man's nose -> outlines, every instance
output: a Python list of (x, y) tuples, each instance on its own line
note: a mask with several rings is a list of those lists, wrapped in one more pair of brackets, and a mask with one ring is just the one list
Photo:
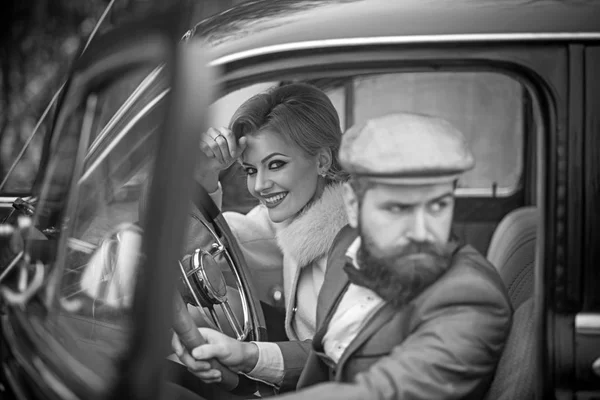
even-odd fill
[(255, 192), (260, 193), (268, 189), (272, 186), (272, 183), (266, 173), (259, 171), (258, 171), (256, 175), (255, 183), (254, 184), (254, 188)]
[(409, 230), (407, 235), (412, 241), (419, 242), (426, 242), (427, 238), (426, 217), (424, 209), (417, 208), (414, 212)]

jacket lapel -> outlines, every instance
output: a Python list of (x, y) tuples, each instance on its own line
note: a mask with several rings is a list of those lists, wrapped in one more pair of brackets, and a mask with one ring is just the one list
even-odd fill
[(319, 351), (323, 351), (322, 342), (323, 337), (327, 331), (328, 326), (331, 319), (338, 304), (349, 285), (349, 281), (343, 270), (343, 262), (341, 266), (335, 266), (336, 268), (335, 273), (332, 271), (328, 286), (323, 285), (319, 295), (319, 306), (317, 310), (317, 331), (313, 340), (315, 350)]
[(322, 338), (326, 332), (327, 326), (339, 301), (350, 283), (344, 269), (344, 267), (348, 259), (346, 252), (351, 243), (357, 238), (357, 232), (348, 226), (341, 230), (336, 239), (328, 256), (328, 262), (325, 279), (319, 293), (318, 299), (316, 323), (317, 331), (313, 341), (315, 348), (317, 349), (322, 347)]
[(392, 305), (386, 302), (375, 313), (365, 324), (365, 325), (349, 345), (342, 355), (337, 365), (335, 379), (340, 381), (342, 371), (344, 370), (345, 364), (350, 357), (374, 334), (379, 331), (382, 327), (392, 319), (396, 311)]
[(325, 283), (322, 287), (319, 296), (319, 306), (317, 310), (317, 326), (321, 327), (326, 320), (329, 319), (335, 309), (338, 302), (349, 283), (348, 277), (344, 271), (345, 260), (341, 260), (335, 263), (341, 265), (330, 265), (330, 267), (334, 269), (328, 272), (329, 277), (325, 280)]

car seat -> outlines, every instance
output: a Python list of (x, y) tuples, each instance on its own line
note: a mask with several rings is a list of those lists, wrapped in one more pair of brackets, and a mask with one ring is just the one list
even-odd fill
[(526, 400), (535, 398), (535, 367), (536, 363), (535, 350), (535, 322), (533, 294), (534, 290), (533, 275), (536, 251), (536, 240), (539, 217), (537, 207), (523, 207), (508, 213), (500, 223), (493, 234), (488, 253), (487, 258), (498, 270), (506, 286), (514, 312), (512, 328), (496, 371), (495, 376), (485, 399), (490, 400)]

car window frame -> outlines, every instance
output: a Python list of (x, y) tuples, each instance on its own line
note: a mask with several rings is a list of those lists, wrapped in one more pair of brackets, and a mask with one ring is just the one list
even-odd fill
[[(573, 248), (573, 242), (568, 240), (562, 228), (567, 223), (565, 213), (555, 213), (567, 205), (566, 199), (558, 193), (564, 186), (566, 171), (557, 167), (559, 162), (564, 163), (568, 157), (555, 143), (568, 140), (564, 127), (567, 120), (568, 78), (568, 47), (566, 42), (535, 43), (524, 37), (521, 43), (499, 41), (491, 43), (469, 42), (437, 43), (432, 36), (429, 41), (390, 45), (373, 45), (369, 47), (345, 47), (341, 44), (322, 52), (315, 48), (309, 50), (288, 46), (280, 52), (264, 54), (258, 48), (251, 52), (227, 55), (213, 64), (225, 70), (219, 82), (225, 93), (262, 81), (290, 79), (304, 70), (303, 79), (339, 76), (340, 71), (374, 69), (383, 70), (386, 63), (401, 63), (413, 71), (418, 67), (434, 71), (444, 64), (460, 69), (469, 64), (482, 70), (501, 70), (520, 80), (532, 95), (532, 110), (539, 115), (533, 138), (527, 142), (536, 148), (535, 161), (524, 153), (524, 167), (537, 167), (537, 173), (523, 173), (521, 198), (509, 197), (503, 201), (532, 202), (539, 208), (540, 218), (536, 251), (534, 306), (537, 344), (536, 355), (537, 359), (536, 388), (543, 398), (554, 395), (554, 386), (547, 383), (553, 381), (557, 367), (553, 348), (556, 338), (553, 329), (570, 329), (568, 321), (556, 322), (553, 315), (555, 286), (549, 282), (557, 283), (555, 279), (559, 260), (564, 258), (564, 248)], [(571, 279), (578, 279), (580, 268), (569, 271), (561, 270), (561, 284), (573, 296), (572, 288), (563, 285)], [(487, 208), (494, 199), (481, 199), (480, 205)], [(557, 251), (558, 242), (562, 249)]]
[[(77, 59), (59, 99), (52, 130), (45, 138), (45, 152), (51, 151), (60, 135), (55, 134), (56, 122), (64, 112), (67, 96), (74, 92), (79, 93), (97, 85), (114, 74), (154, 62), (158, 59), (174, 61), (175, 50), (184, 27), (189, 25), (189, 5), (175, 4), (158, 15), (139, 21), (133, 21), (126, 26), (112, 30), (98, 38), (86, 53)], [(102, 379), (70, 354), (62, 343), (57, 342), (47, 329), (48, 318), (60, 308), (57, 290), (37, 291), (25, 304), (19, 307), (7, 306), (8, 313), (2, 324), (3, 334), (14, 341), (11, 346), (21, 367), (27, 372), (27, 376), (41, 378), (35, 381), (37, 388), (41, 387), (51, 395), (68, 398), (100, 398), (113, 388), (107, 387)], [(136, 313), (134, 329), (147, 325), (170, 326), (168, 317), (155, 321), (156, 315), (139, 316)], [(56, 265), (44, 279), (43, 289), (53, 284), (55, 289), (59, 289), (63, 269)], [(139, 48), (139, 40), (143, 40), (143, 51), (137, 53), (135, 58), (120, 57), (126, 62), (119, 63), (114, 55), (132, 44)], [(136, 289), (136, 296), (153, 298), (155, 293), (145, 288)], [(83, 154), (88, 148), (82, 148), (79, 137), (77, 156), (78, 163), (83, 163)], [(134, 385), (128, 393), (143, 393), (142, 398), (147, 397), (147, 388), (142, 389)], [(39, 171), (38, 177), (40, 187), (49, 171), (44, 168)], [(74, 175), (69, 177), (70, 184), (69, 195), (73, 193), (73, 185), (79, 180)], [(180, 214), (180, 219), (185, 217), (185, 213), (181, 207), (170, 213)], [(135, 357), (131, 357), (130, 364), (148, 353), (143, 351)], [(148, 369), (161, 367), (153, 364), (143, 366)], [(72, 206), (67, 206), (66, 213), (74, 211)], [(149, 343), (158, 342), (158, 338), (150, 338)], [(77, 76), (83, 80), (78, 84), (74, 81)], [(143, 307), (144, 300), (138, 300), (139, 307)], [(121, 381), (128, 378), (117, 374)], [(176, 290), (174, 285), (165, 290)], [(124, 44), (123, 37), (130, 38)], [(160, 267), (149, 269), (160, 271)], [(39, 187), (33, 190), (39, 194)], [(69, 236), (66, 231), (61, 236)], [(62, 249), (66, 248), (63, 240)], [(31, 261), (36, 261), (36, 254)], [(55, 261), (60, 261), (60, 254)], [(151, 393), (159, 393), (153, 389)], [(158, 232), (157, 228), (150, 231)]]

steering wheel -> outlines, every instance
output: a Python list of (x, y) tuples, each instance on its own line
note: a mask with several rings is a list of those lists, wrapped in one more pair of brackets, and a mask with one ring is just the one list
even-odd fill
[[(177, 286), (183, 302), (197, 308), (207, 326), (227, 334), (241, 341), (247, 340), (262, 341), (268, 339), (264, 315), (250, 277), (248, 268), (238, 244), (224, 217), (207, 192), (200, 184), (196, 183), (193, 198), (194, 205), (201, 213), (203, 218), (193, 217), (207, 234), (209, 241), (180, 260), (178, 269), (180, 273)], [(177, 298), (175, 307), (176, 311), (176, 321), (173, 327), (188, 350), (204, 342), (188, 311)], [(223, 377), (221, 386), (228, 390), (245, 391), (257, 384), (241, 375), (237, 376), (216, 362), (213, 367), (221, 370)], [(228, 290), (228, 285), (233, 286), (239, 293), (243, 317), (240, 322), (231, 308), (229, 295), (236, 292)], [(222, 318), (218, 314), (216, 307), (219, 307), (225, 317), (229, 330), (224, 328)], [(222, 266), (228, 267), (224, 272)]]

